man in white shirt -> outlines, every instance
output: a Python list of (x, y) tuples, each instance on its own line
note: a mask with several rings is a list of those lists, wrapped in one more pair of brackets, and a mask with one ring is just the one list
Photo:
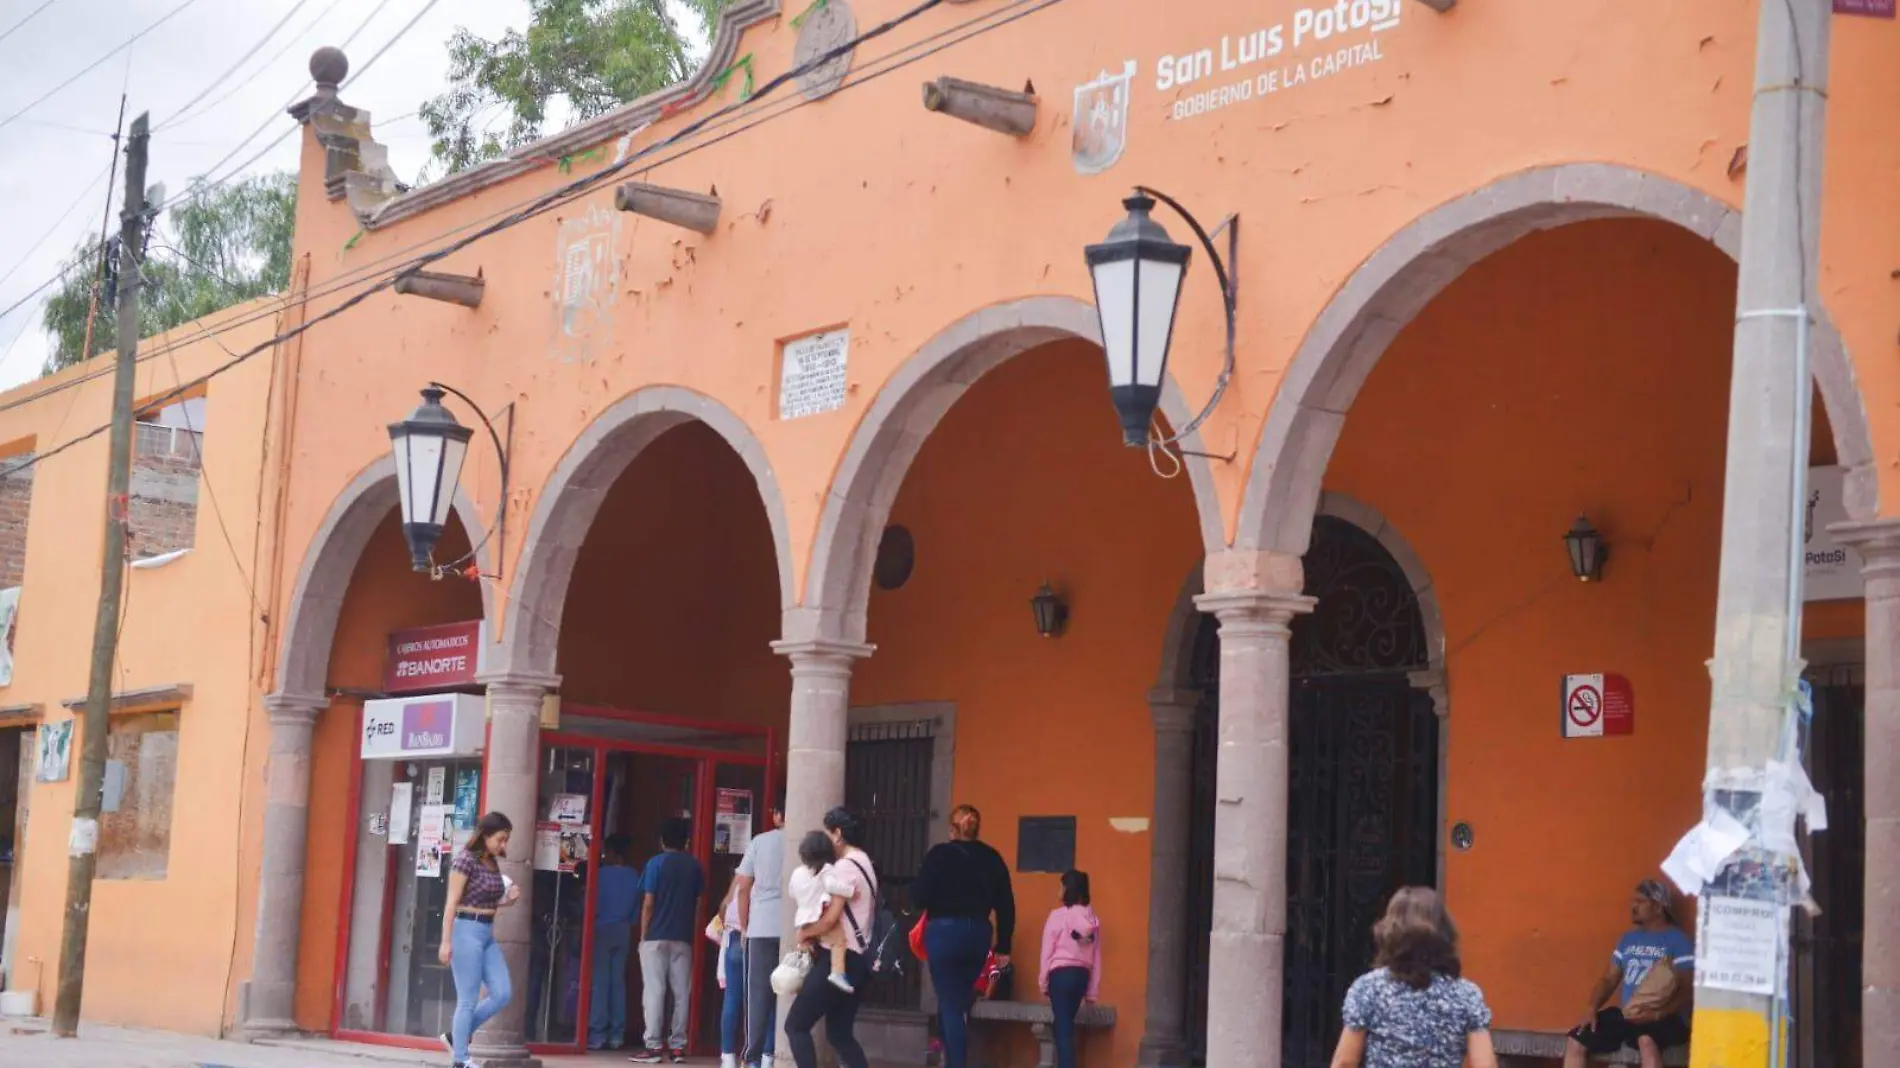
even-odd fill
[(746, 1015), (745, 1040), (740, 1062), (746, 1068), (756, 1068), (773, 1057), (777, 1027), (776, 997), (770, 985), (770, 974), (780, 961), (784, 864), (784, 801), (782, 788), (770, 809), (771, 829), (752, 839), (735, 874), (735, 895), (745, 939), (744, 1000)]

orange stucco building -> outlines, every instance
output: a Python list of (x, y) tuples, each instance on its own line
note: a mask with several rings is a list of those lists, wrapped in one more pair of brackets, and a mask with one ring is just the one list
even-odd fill
[[(1102, 1006), (1084, 1046), (1094, 1064), (1325, 1064), (1338, 1024), (1337, 996), (1365, 964), (1366, 928), (1396, 885), (1440, 886), (1511, 1056), (1552, 1056), (1623, 925), (1627, 894), (1698, 820), (1708, 739), (1757, 13), (1752, 5), (1336, 3), (829, 0), (806, 11), (750, 0), (730, 6), (697, 78), (489, 164), (407, 191), (381, 165), (372, 118), (338, 99), (339, 55), (312, 60), (292, 292), (227, 318), (233, 351), (296, 332), (208, 384), (206, 458), (246, 579), (201, 535), (190, 557), (134, 581), (126, 687), (184, 686), (176, 835), (203, 836), (201, 864), (99, 893), (89, 1016), (207, 1031), (304, 1032), (427, 1047), (448, 998), (427, 910), (441, 905), (419, 813), (459, 827), (477, 798), (580, 859), (519, 847), (509, 867), (530, 900), (499, 923), (518, 997), (478, 1042), (494, 1062), (587, 1042), (589, 868), (606, 834), (632, 832), (644, 854), (660, 816), (687, 813), (718, 893), (782, 782), (795, 831), (841, 800), (866, 812), (895, 903), (954, 802), (980, 806), (987, 837), (1015, 867), (1025, 962), (1064, 865), (1090, 871), (1106, 937)], [(1877, 875), (1900, 870), (1900, 797), (1873, 772), (1900, 744), (1893, 706), (1900, 386), (1892, 359), (1895, 146), (1882, 134), (1900, 79), (1893, 20), (1833, 17), (1813, 309), (1810, 586), (1802, 648), (1820, 707), (1802, 744), (1836, 818), (1807, 858), (1824, 916), (1796, 925), (1793, 1054), (1800, 1065), (1900, 1065), (1900, 923)], [(1132, 185), (1166, 191), (1212, 227), (1237, 292), (1235, 366), (1224, 375), (1222, 295), (1199, 244), (1180, 300), (1159, 425), (1194, 429), (1174, 448), (1126, 449), (1108, 395), (1085, 246), (1103, 239)], [(373, 739), (391, 698), (390, 635), (478, 622), (479, 656), (441, 690), (478, 695), (479, 741), (415, 755)], [(388, 431), (433, 381), (474, 436), (437, 562), (471, 561), (436, 580), (411, 570)], [(85, 599), (54, 608), (29, 567), (18, 675), (1, 700), (45, 709), (84, 688)], [(70, 787), (32, 790), (18, 959), (55, 957)], [(32, 563), (71, 554), (70, 589), (88, 582), (89, 527), (86, 474), (34, 499)], [(913, 979), (877, 991), (863, 1029), (880, 1061), (922, 1063), (931, 990)], [(1579, 675), (1626, 679), (1634, 704), (1630, 734), (1579, 738), (1564, 720)], [(986, 1007), (993, 1062), (1036, 1064), (1031, 1009)], [(989, 88), (972, 123), (920, 106), (916, 86), (949, 76)], [(1577, 582), (1562, 538), (1583, 512), (1611, 550), (1598, 582)], [(0, 409), (0, 440), (30, 440), (64, 400)], [(715, 1035), (711, 951), (701, 954), (696, 1042)], [(385, 285), (420, 264), (459, 303)], [(1068, 614), (1045, 638), (1030, 602), (1046, 585)], [(203, 620), (196, 635), (139, 612), (162, 601)], [(223, 353), (180, 347), (185, 382)]]

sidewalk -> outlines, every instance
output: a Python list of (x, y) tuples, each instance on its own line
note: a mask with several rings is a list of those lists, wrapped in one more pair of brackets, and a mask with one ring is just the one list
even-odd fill
[[(295, 1039), (265, 1044), (252, 1044), (159, 1032), (83, 1024), (78, 1040), (54, 1040), (45, 1020), (0, 1020), (0, 1068), (392, 1068), (445, 1067), (448, 1058), (443, 1054), (312, 1039)], [(542, 1057), (545, 1068), (580, 1068), (628, 1063), (624, 1054), (610, 1058)]]

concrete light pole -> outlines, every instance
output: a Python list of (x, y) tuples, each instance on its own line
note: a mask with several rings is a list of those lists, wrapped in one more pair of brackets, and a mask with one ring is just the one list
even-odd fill
[[(1785, 719), (1800, 674), (1801, 560), (1800, 498), (1805, 489), (1812, 389), (1807, 350), (1815, 303), (1831, 5), (1829, 0), (1760, 0), (1755, 84), (1751, 114), (1728, 431), (1725, 486), (1705, 805), (1725, 810), (1755, 831), (1750, 846), (1760, 846), (1759, 830), (1752, 823), (1765, 786), (1767, 763), (1780, 755)], [(1786, 1046), (1779, 1007), (1786, 973), (1785, 958), (1774, 969), (1775, 995), (1748, 994), (1704, 985), (1711, 977), (1698, 968), (1691, 1064), (1727, 1068), (1779, 1068)], [(1776, 909), (1785, 948), (1788, 909)], [(1698, 962), (1708, 960), (1707, 930), (1698, 944)]]

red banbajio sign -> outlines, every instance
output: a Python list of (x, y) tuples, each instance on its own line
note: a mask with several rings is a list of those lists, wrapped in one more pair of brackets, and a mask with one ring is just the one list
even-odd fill
[(1839, 14), (1868, 16), (1892, 19), (1896, 17), (1896, 0), (1833, 0), (1833, 12)]
[(382, 691), (392, 694), (424, 692), (473, 685), (480, 666), (481, 638), (481, 621), (466, 622), (391, 632)]

